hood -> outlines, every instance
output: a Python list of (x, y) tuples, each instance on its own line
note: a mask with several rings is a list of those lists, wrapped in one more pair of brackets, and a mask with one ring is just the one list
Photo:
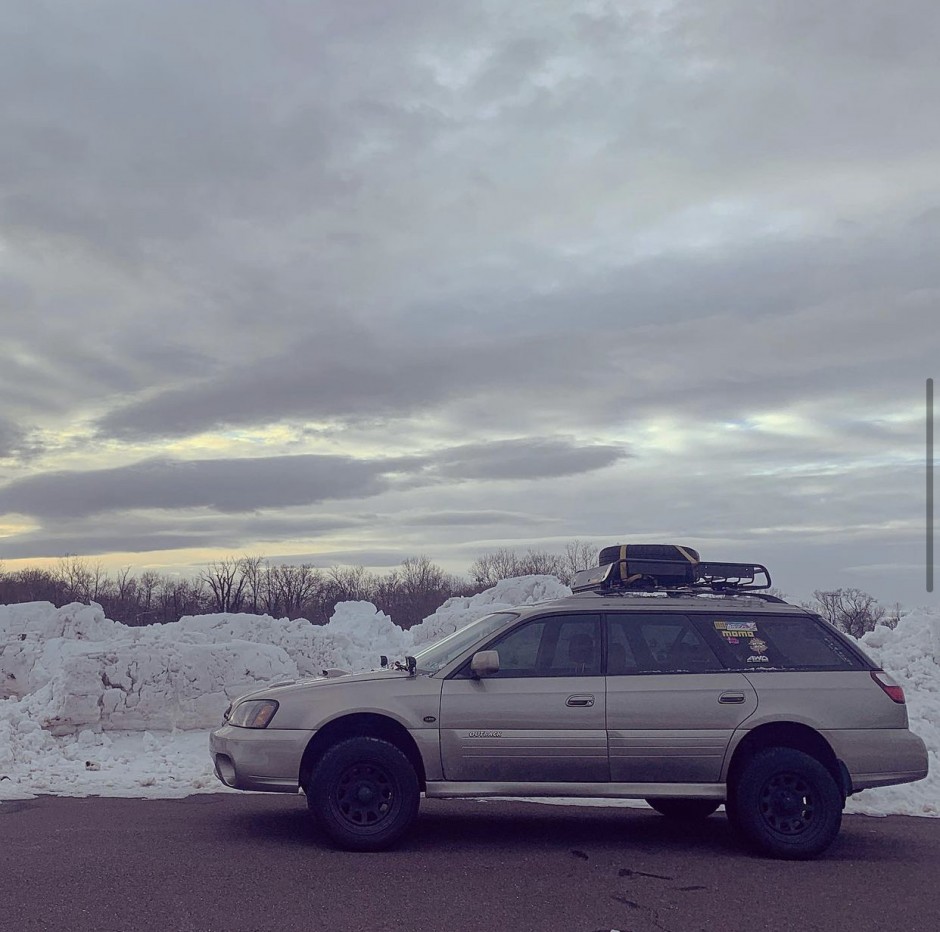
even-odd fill
[(251, 698), (275, 698), (279, 695), (332, 685), (381, 680), (394, 680), (409, 679), (408, 671), (386, 669), (355, 673), (347, 673), (340, 670), (332, 669), (324, 671), (324, 675), (296, 680), (275, 682), (241, 696), (236, 701)]

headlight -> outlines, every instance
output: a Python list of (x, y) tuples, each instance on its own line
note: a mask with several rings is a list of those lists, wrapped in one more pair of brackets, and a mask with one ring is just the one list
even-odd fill
[(273, 700), (249, 700), (237, 704), (232, 711), (228, 720), (228, 724), (249, 728), (265, 728), (273, 718), (278, 708), (278, 703)]

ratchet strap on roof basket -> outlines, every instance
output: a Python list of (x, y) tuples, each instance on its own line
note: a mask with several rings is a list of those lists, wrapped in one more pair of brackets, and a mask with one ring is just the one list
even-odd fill
[(628, 586), (644, 577), (656, 580), (657, 585), (664, 586), (691, 585), (695, 579), (695, 569), (699, 562), (699, 554), (693, 549), (676, 545), (617, 545), (606, 547), (600, 551), (598, 561), (600, 565), (612, 564), (616, 567), (612, 581)]
[(694, 549), (677, 545), (615, 545), (600, 550), (598, 567), (586, 569), (575, 574), (571, 584), (572, 591), (651, 590), (674, 590), (678, 589), (724, 591), (745, 591), (770, 588), (771, 584), (769, 571), (763, 565), (750, 563), (702, 562)]

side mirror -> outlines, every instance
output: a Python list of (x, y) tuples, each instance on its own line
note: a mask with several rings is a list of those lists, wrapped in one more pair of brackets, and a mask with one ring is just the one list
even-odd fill
[(471, 672), (477, 678), (494, 675), (498, 672), (500, 668), (498, 651), (494, 650), (477, 651), (473, 656), (471, 662)]

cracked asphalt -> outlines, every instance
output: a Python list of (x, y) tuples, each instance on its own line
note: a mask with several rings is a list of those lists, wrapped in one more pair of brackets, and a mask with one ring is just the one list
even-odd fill
[(576, 932), (729, 932), (763, 930), (850, 932), (890, 929), (933, 931), (940, 915), (940, 819), (845, 817), (840, 838), (822, 860), (784, 863), (755, 857), (739, 848), (721, 812), (694, 826), (677, 826), (650, 811), (540, 805), (520, 802), (423, 800), (417, 829), (396, 851), (357, 855), (332, 849), (309, 822), (303, 797), (232, 793), (163, 800), (45, 798), (0, 804), (0, 931), (103, 932), (291, 932), (295, 930), (430, 930), (434, 932), (552, 930)]

